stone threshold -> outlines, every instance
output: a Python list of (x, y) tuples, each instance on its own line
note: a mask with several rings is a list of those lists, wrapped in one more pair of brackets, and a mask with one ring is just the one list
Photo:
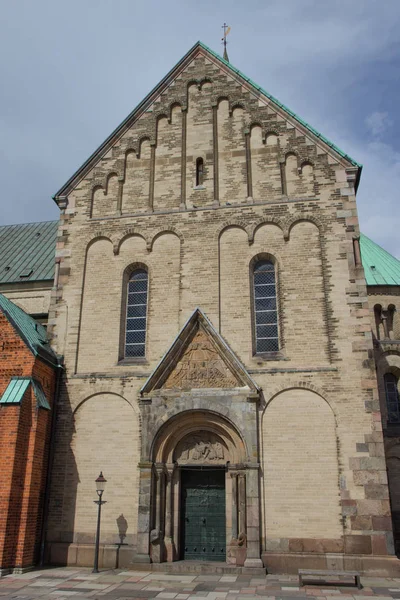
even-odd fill
[(266, 569), (262, 567), (258, 568), (252, 568), (233, 565), (222, 562), (216, 562), (180, 560), (180, 561), (157, 563), (131, 563), (126, 570), (153, 572), (176, 573), (211, 574), (230, 574), (234, 575), (241, 574), (248, 574), (256, 576), (266, 576)]

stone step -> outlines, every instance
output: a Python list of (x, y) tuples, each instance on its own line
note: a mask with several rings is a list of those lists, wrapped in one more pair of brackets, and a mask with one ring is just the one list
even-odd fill
[(226, 574), (237, 575), (245, 574), (257, 576), (266, 576), (266, 568), (251, 568), (227, 564), (222, 562), (190, 561), (184, 561), (180, 561), (157, 563), (131, 563), (126, 570), (172, 573), (214, 574)]

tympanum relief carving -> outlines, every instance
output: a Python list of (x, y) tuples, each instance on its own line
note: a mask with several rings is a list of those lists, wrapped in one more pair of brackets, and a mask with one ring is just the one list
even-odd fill
[(215, 388), (231, 388), (241, 385), (233, 374), (224, 362), (209, 338), (203, 330), (199, 329), (174, 369), (167, 379), (163, 387), (169, 389)]
[(226, 461), (227, 448), (221, 438), (212, 433), (204, 431), (196, 434), (185, 437), (178, 445), (175, 452), (175, 460), (180, 464), (205, 463), (220, 464), (224, 464)]

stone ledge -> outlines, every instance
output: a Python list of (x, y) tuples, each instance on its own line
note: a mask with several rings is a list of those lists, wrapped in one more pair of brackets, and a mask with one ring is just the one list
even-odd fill
[(400, 577), (400, 561), (397, 557), (391, 556), (369, 556), (342, 554), (321, 554), (297, 553), (283, 554), (265, 553), (262, 553), (262, 560), (268, 574), (297, 574), (299, 569), (337, 570), (346, 571), (357, 571), (366, 576), (391, 577)]

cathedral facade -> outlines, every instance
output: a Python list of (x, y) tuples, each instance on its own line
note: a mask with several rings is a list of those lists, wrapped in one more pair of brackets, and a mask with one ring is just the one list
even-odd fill
[[(60, 387), (51, 461), (51, 483), (45, 529), (46, 559), (53, 564), (90, 564), (93, 558), (96, 517), (94, 480), (101, 470), (107, 480), (102, 517), (100, 562), (104, 566), (158, 563), (182, 560), (216, 561), (251, 569), (266, 567), (271, 572), (294, 572), (300, 567), (352, 569), (388, 574), (396, 571), (389, 494), (365, 275), (361, 260), (356, 195), (361, 166), (252, 81), (198, 42), (54, 196), (60, 209), (55, 272), (48, 323), (53, 349), (63, 358), (64, 373)], [(378, 328), (385, 321), (377, 312)]]

